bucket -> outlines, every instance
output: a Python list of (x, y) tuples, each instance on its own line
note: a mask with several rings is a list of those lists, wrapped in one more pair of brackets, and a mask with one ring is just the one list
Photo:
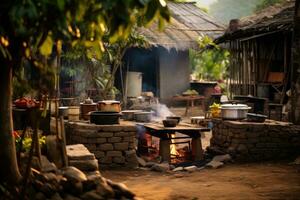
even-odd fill
[(142, 90), (142, 73), (140, 72), (128, 72), (127, 74), (126, 83), (126, 87), (127, 97), (137, 97), (141, 96)]
[(80, 111), (80, 107), (78, 106), (69, 106), (68, 113), (69, 122), (70, 121), (79, 121)]

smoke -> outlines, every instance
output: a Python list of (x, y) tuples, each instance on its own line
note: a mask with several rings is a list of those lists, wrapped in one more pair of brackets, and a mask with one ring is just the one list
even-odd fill
[(174, 116), (174, 115), (170, 110), (165, 104), (161, 104), (159, 103), (154, 105), (153, 106), (152, 104), (151, 109), (155, 111), (155, 116), (153, 117), (153, 121), (161, 121), (165, 119), (166, 119), (166, 117), (170, 116)]

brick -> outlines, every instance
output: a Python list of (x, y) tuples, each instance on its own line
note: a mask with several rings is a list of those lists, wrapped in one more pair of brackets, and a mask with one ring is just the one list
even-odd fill
[(108, 143), (104, 143), (106, 144), (100, 144), (98, 149), (96, 150), (100, 149), (99, 150), (105, 151), (109, 151), (113, 150), (113, 145)]
[(135, 126), (123, 126), (123, 131), (132, 132), (136, 131), (135, 132), (137, 131), (137, 127)]
[(95, 143), (100, 144), (106, 143), (107, 139), (105, 138), (95, 138), (94, 141)]
[(105, 156), (105, 157), (100, 158), (99, 161), (100, 163), (105, 164), (111, 164), (112, 162), (112, 157)]
[(98, 137), (113, 137), (113, 132), (99, 132), (98, 135), (99, 133)]
[(111, 126), (106, 126), (101, 129), (105, 132), (115, 132), (122, 131), (122, 126), (116, 125), (113, 126), (109, 125)]
[(124, 150), (128, 150), (129, 149), (129, 145), (128, 142), (122, 142), (120, 143), (114, 143), (114, 148), (115, 150), (119, 150), (123, 151)]
[(129, 137), (130, 136), (134, 136), (135, 138), (137, 134), (136, 130), (135, 132), (128, 132)]
[(116, 132), (115, 131), (114, 136), (119, 137), (124, 137), (129, 136), (128, 133), (130, 132)]
[(114, 143), (123, 141), (122, 140), (122, 138), (120, 137), (110, 137), (112, 138), (107, 138), (107, 141), (110, 143)]
[(96, 145), (94, 144), (85, 144), (85, 145), (89, 151), (97, 150), (96, 149)]
[(113, 163), (122, 164), (126, 163), (125, 162), (125, 157), (123, 156), (119, 156), (117, 157), (113, 157)]
[(123, 137), (123, 142), (133, 142), (135, 138), (131, 136), (126, 136), (128, 137)]
[(122, 156), (122, 152), (120, 151), (107, 151), (106, 156), (115, 157), (117, 157)]
[(93, 151), (94, 154), (97, 159), (104, 157), (105, 157), (105, 152), (103, 151)]

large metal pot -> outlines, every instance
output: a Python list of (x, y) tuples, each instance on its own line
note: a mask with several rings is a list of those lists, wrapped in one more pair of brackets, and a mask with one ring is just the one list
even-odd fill
[(99, 101), (97, 105), (99, 111), (104, 112), (119, 112), (117, 113), (121, 112), (121, 110), (120, 101), (108, 100), (104, 101)]
[(134, 119), (138, 122), (149, 122), (153, 119), (152, 118), (153, 113), (151, 112), (141, 111), (143, 112), (135, 112), (134, 115)]
[(106, 112), (94, 111), (90, 113), (90, 122), (99, 125), (106, 125), (119, 124), (119, 119), (121, 114), (117, 112)]
[(122, 112), (122, 118), (125, 120), (134, 120), (134, 113), (138, 112), (142, 112), (142, 110), (125, 110), (123, 111)]
[(250, 107), (249, 107), (245, 104), (224, 104), (222, 105), (221, 106), (221, 113), (222, 119), (226, 119), (235, 120), (245, 119), (247, 116), (248, 110), (252, 108)]

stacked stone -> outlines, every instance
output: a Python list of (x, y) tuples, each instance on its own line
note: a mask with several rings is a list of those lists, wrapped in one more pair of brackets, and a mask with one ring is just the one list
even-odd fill
[(69, 122), (66, 129), (67, 134), (68, 142), (72, 144), (80, 143), (87, 147), (89, 151), (95, 154), (95, 156), (98, 160), (100, 165), (113, 165), (111, 164), (126, 165), (132, 167), (137, 165), (136, 155), (135, 150), (136, 145), (135, 142), (136, 134), (137, 130), (135, 124), (131, 123), (122, 124), (118, 125), (99, 125), (77, 122)]
[(268, 120), (264, 123), (243, 122), (237, 121), (223, 121), (219, 119), (215, 119), (213, 122), (214, 126), (213, 128), (210, 149), (228, 153), (236, 159), (243, 161), (257, 161), (264, 160), (285, 159), (291, 157), (300, 153), (300, 126), (293, 125), (289, 123), (272, 121)]

